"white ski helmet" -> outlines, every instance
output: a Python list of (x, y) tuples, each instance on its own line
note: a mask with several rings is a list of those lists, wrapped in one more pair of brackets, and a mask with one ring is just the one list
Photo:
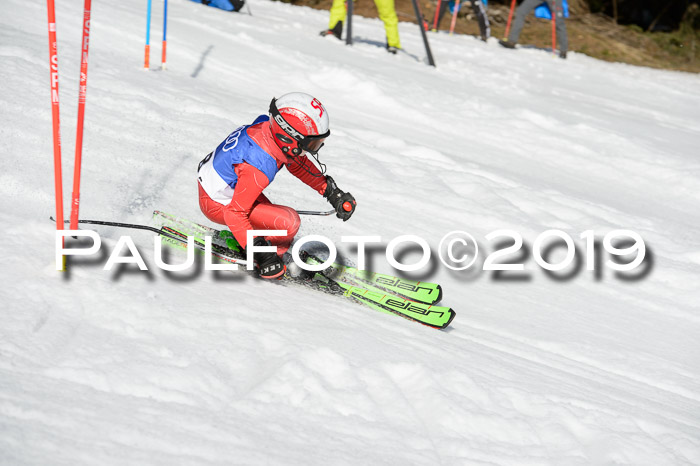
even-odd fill
[(329, 118), (326, 110), (319, 100), (308, 94), (300, 92), (286, 93), (278, 99), (273, 98), (269, 108), (272, 135), (276, 143), (285, 154), (298, 155), (305, 151), (315, 156), (323, 145), (326, 138), (330, 135), (329, 124)]

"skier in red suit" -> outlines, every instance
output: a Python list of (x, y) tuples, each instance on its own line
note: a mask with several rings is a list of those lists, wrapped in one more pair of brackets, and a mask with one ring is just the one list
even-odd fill
[(336, 216), (344, 221), (348, 220), (355, 210), (356, 202), (353, 196), (339, 189), (332, 177), (324, 175), (307, 157), (307, 153), (317, 158), (318, 152), (330, 134), (328, 114), (320, 101), (305, 93), (293, 92), (271, 101), (269, 116), (261, 115), (251, 124), (236, 129), (211, 153), (200, 162), (198, 172), (200, 209), (209, 220), (228, 227), (241, 247), (247, 248), (247, 230), (287, 230), (287, 236), (254, 237), (254, 246), (277, 245), (277, 252), (255, 252), (254, 259), (261, 278), (280, 278), (287, 270), (280, 256), (288, 250), (300, 226), (300, 217), (293, 208), (272, 203), (263, 193), (284, 165), (295, 176), (327, 199), (337, 212)]

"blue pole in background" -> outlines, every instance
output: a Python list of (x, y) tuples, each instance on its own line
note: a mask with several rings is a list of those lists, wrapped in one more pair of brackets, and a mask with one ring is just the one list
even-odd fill
[(164, 0), (164, 8), (163, 31), (162, 54), (162, 62), (161, 67), (164, 71), (166, 68), (166, 56), (167, 34), (167, 6), (168, 0)]
[(148, 0), (147, 13), (147, 22), (146, 37), (145, 52), (144, 69), (147, 70), (149, 69), (150, 45), (150, 32), (151, 16), (152, 0)]

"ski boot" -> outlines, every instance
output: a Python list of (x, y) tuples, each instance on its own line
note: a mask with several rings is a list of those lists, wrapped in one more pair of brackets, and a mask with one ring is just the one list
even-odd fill
[(340, 21), (331, 29), (327, 29), (320, 32), (320, 34), (323, 38), (327, 36), (332, 35), (341, 41), (343, 25), (342, 21)]

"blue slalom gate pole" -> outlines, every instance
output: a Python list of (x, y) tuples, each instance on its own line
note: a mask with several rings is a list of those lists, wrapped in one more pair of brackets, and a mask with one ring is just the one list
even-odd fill
[(163, 31), (162, 54), (162, 61), (161, 66), (162, 70), (166, 70), (166, 56), (167, 34), (167, 8), (168, 0), (164, 0), (164, 8)]

